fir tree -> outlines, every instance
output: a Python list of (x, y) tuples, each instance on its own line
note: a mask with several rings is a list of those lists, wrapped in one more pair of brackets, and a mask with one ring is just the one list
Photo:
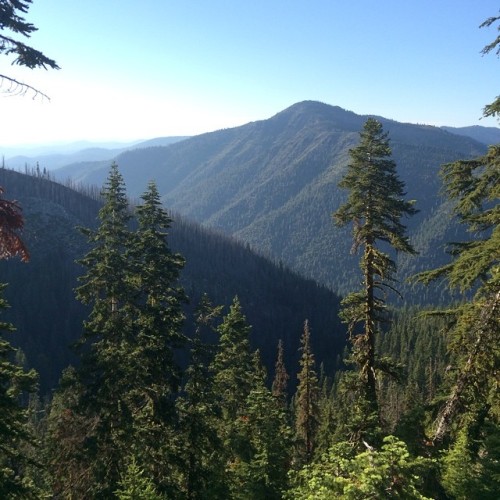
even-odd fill
[(133, 409), (128, 398), (135, 376), (133, 351), (136, 343), (137, 328), (134, 320), (136, 316), (136, 291), (131, 277), (134, 270), (130, 254), (132, 236), (128, 226), (131, 216), (129, 212), (123, 179), (114, 163), (102, 192), (104, 203), (99, 212), (100, 224), (96, 231), (83, 229), (92, 248), (80, 262), (88, 271), (79, 279), (81, 284), (76, 290), (77, 299), (93, 307), (88, 320), (84, 324), (84, 334), (79, 344), (89, 344), (83, 355), (80, 377), (85, 390), (78, 408), (73, 409), (90, 420), (96, 419), (95, 436), (79, 455), (84, 463), (88, 460), (92, 463), (94, 494), (106, 498), (115, 490), (124, 458), (128, 454), (133, 438)]
[[(37, 376), (33, 369), (28, 372), (11, 360), (16, 350), (2, 337), (4, 332), (14, 331), (13, 325), (5, 322), (0, 322), (0, 498), (37, 498), (33, 488), (23, 480), (23, 470), (27, 465), (29, 461), (23, 450), (23, 444), (32, 442), (33, 436), (28, 432), (26, 410), (20, 405), (19, 398), (23, 392), (34, 392), (36, 384)], [(6, 287), (3, 283), (0, 287), (0, 311), (8, 307), (7, 303), (1, 295)]]
[(310, 332), (307, 319), (304, 324), (304, 328), (301, 340), (301, 354), (300, 365), (301, 369), (297, 377), (299, 382), (295, 396), (295, 435), (297, 451), (297, 459), (299, 463), (310, 463), (312, 459), (316, 444), (316, 435), (319, 424), (319, 391), (318, 378), (315, 369), (315, 361), (310, 342)]
[(283, 343), (281, 338), (278, 343), (277, 359), (275, 366), (275, 376), (272, 385), (272, 395), (277, 398), (280, 404), (283, 408), (287, 408), (287, 388), (289, 377), (288, 373), (287, 373), (284, 361), (284, 354)]
[(161, 500), (165, 498), (156, 492), (153, 481), (145, 475), (144, 471), (139, 467), (134, 459), (132, 459), (127, 468), (119, 483), (119, 488), (115, 491), (116, 497), (120, 500)]
[(252, 448), (248, 434), (242, 431), (242, 424), (248, 420), (247, 398), (254, 386), (256, 375), (251, 353), (249, 339), (250, 328), (242, 311), (239, 299), (235, 297), (228, 313), (223, 319), (222, 324), (218, 327), (219, 339), (218, 349), (211, 367), (211, 371), (214, 375), (214, 394), (216, 394), (221, 413), (218, 425), (218, 436), (222, 443), (223, 457), (227, 473), (225, 479), (232, 496), (241, 486), (241, 477), (239, 464), (246, 463), (252, 458)]
[(475, 290), (473, 300), (443, 312), (455, 323), (450, 333), (450, 346), (458, 366), (456, 382), (436, 424), (435, 441), (441, 441), (448, 432), (453, 421), (476, 401), (494, 407), (499, 405), (498, 396), (494, 374), (500, 358), (500, 343), (497, 335), (500, 330), (500, 269), (499, 265), (500, 231), (500, 145), (490, 146), (487, 154), (473, 160), (464, 160), (444, 165), (442, 171), (447, 195), (456, 203), (455, 210), (462, 223), (476, 236), (468, 242), (453, 244), (450, 250), (455, 259), (444, 267), (420, 274), (417, 279), (425, 283), (445, 277), (452, 288), (465, 292)]
[(180, 370), (174, 359), (174, 352), (186, 342), (182, 333), (184, 318), (181, 306), (188, 300), (178, 281), (184, 262), (183, 256), (170, 251), (167, 237), (172, 221), (161, 204), (159, 194), (155, 184), (151, 181), (141, 198), (143, 202), (136, 209), (138, 227), (130, 242), (129, 259), (131, 263), (130, 280), (134, 289), (135, 318), (134, 322), (135, 334), (129, 357), (131, 385), (126, 398), (133, 415), (133, 423), (135, 438), (135, 455), (139, 464), (154, 481), (160, 493), (178, 488), (170, 480), (177, 475), (170, 466), (178, 461), (179, 439), (174, 430), (176, 423), (175, 398), (179, 388)]
[(253, 356), (254, 369), (252, 387), (245, 403), (245, 409), (242, 416), (236, 423), (236, 431), (238, 435), (239, 449), (231, 468), (232, 499), (282, 499), (282, 491), (287, 487), (287, 477), (290, 461), (291, 437), (291, 430), (288, 425), (285, 409), (266, 386), (266, 372), (260, 361), (260, 355), (257, 350)]
[(364, 125), (359, 146), (350, 150), (351, 161), (346, 174), (338, 186), (349, 190), (348, 200), (334, 213), (334, 219), (337, 225), (342, 226), (353, 222), (353, 251), (364, 248), (360, 266), (363, 274), (363, 291), (350, 294), (343, 301), (343, 318), (348, 323), (353, 347), (353, 356), (364, 386), (364, 395), (368, 413), (378, 414), (378, 408), (375, 371), (377, 363), (375, 351), (375, 341), (379, 322), (386, 320), (385, 309), (385, 290), (395, 290), (390, 283), (394, 280), (396, 265), (389, 255), (380, 249), (381, 243), (399, 252), (415, 253), (405, 233), (405, 227), (399, 220), (404, 216), (416, 213), (412, 202), (404, 200), (404, 183), (398, 179), (395, 162), (390, 159), (391, 151), (387, 134), (377, 120), (369, 118)]
[(213, 389), (213, 377), (209, 369), (214, 353), (213, 346), (205, 342), (203, 337), (214, 330), (213, 322), (220, 316), (223, 306), (213, 306), (204, 294), (195, 312), (196, 331), (192, 340), (190, 362), (185, 374), (187, 378), (183, 393), (176, 403), (179, 414), (179, 427), (182, 434), (183, 448), (184, 452), (181, 457), (183, 474), (183, 489), (186, 499), (217, 499), (227, 496), (227, 491), (223, 477), (225, 464), (221, 441), (217, 433), (217, 422), (220, 417), (220, 412)]
[(252, 386), (252, 356), (250, 350), (249, 336), (251, 328), (248, 324), (242, 310), (239, 299), (235, 297), (228, 313), (224, 318), (222, 324), (218, 327), (219, 339), (218, 350), (213, 361), (214, 380), (216, 392), (220, 397), (224, 420), (232, 422), (239, 416)]

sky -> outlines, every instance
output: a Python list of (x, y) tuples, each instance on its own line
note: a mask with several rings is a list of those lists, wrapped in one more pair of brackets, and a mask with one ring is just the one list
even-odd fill
[(496, 119), (481, 119), (483, 107), (499, 94), (500, 60), (495, 54), (481, 55), (481, 49), (498, 35), (496, 27), (478, 29), (486, 18), (499, 15), (499, 0), (154, 0), (34, 0), (25, 18), (39, 29), (26, 42), (57, 62), (61, 70), (32, 70), (11, 65), (12, 57), (0, 56), (0, 73), (24, 81), (48, 95), (50, 100), (28, 93), (23, 96), (9, 94), (6, 82), (0, 87), (0, 147), (85, 140), (101, 142), (142, 140), (162, 136), (194, 135), (268, 118), (302, 100), (317, 100), (361, 114), (377, 115), (403, 122), (455, 126), (500, 126)]

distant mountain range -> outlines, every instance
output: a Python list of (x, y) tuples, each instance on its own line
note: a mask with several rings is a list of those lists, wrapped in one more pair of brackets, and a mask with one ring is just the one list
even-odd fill
[(449, 132), (460, 135), (472, 138), (487, 145), (500, 143), (500, 129), (493, 127), (484, 127), (475, 125), (477, 126), (462, 127), (458, 128), (454, 127), (447, 127), (445, 126), (441, 128)]
[(99, 161), (106, 160), (111, 160), (121, 153), (138, 148), (145, 148), (155, 146), (166, 146), (187, 138), (184, 136), (177, 136), (175, 137), (166, 137), (156, 138), (144, 141), (139, 141), (128, 143), (97, 143), (83, 142), (34, 148), (12, 148), (0, 147), (0, 153), (3, 157), (3, 161), (7, 163), (10, 168), (21, 170), (25, 167), (32, 168), (38, 164), (40, 168), (49, 168), (52, 170), (74, 163)]

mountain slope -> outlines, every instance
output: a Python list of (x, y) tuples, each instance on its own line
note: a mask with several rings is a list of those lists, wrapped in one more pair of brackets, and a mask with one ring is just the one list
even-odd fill
[[(359, 281), (357, 257), (350, 255), (351, 242), (348, 229), (336, 229), (331, 221), (331, 215), (347, 195), (336, 187), (349, 160), (348, 150), (359, 140), (359, 132), (367, 118), (342, 109), (317, 102), (307, 101), (294, 105), (271, 118), (239, 127), (196, 136), (165, 148), (150, 148), (122, 153), (116, 159), (133, 196), (137, 196), (144, 188), (149, 179), (155, 179), (167, 206), (190, 218), (233, 235), (275, 259), (280, 259), (301, 272), (343, 293), (355, 287)], [(442, 251), (435, 251), (456, 228), (449, 219), (438, 231), (422, 227), (432, 221), (435, 213), (443, 214), (438, 171), (441, 163), (484, 153), (486, 146), (469, 138), (456, 135), (436, 127), (400, 123), (379, 117), (391, 139), (391, 144), (400, 177), (406, 182), (409, 198), (416, 199), (420, 214), (406, 222), (412, 234), (419, 234), (419, 249), (425, 253), (404, 265), (407, 274), (420, 269), (430, 261), (440, 265), (446, 257)], [(79, 180), (99, 185), (105, 177), (106, 168), (100, 166)]]
[[(0, 262), (1, 282), (9, 282), (5, 295), (11, 306), (6, 317), (14, 323), (18, 330), (12, 337), (12, 342), (21, 347), (25, 353), (29, 364), (40, 372), (42, 390), (46, 391), (56, 384), (62, 368), (76, 360), (68, 346), (80, 336), (87, 310), (74, 299), (74, 289), (77, 285), (77, 278), (84, 270), (73, 261), (82, 257), (87, 250), (86, 242), (76, 226), (91, 227), (95, 225), (99, 202), (85, 195), (40, 177), (33, 177), (0, 168), (0, 186), (5, 187), (7, 199), (17, 199), (23, 207), (26, 225), (23, 235), (31, 254), (31, 260), (27, 265), (14, 260)], [(292, 374), (297, 368), (299, 340), (304, 320), (309, 319), (313, 332), (313, 344), (318, 353), (317, 358), (325, 363), (327, 369), (332, 370), (340, 358), (345, 340), (345, 330), (338, 320), (339, 299), (331, 291), (274, 264), (234, 241), (175, 216), (169, 238), (171, 247), (185, 256), (187, 263), (182, 275), (182, 282), (190, 298), (189, 315), (203, 293), (207, 293), (215, 304), (230, 304), (234, 296), (238, 295), (248, 319), (253, 326), (252, 343), (261, 350), (264, 361), (272, 374), (277, 342), (281, 338), (285, 343), (287, 366)]]

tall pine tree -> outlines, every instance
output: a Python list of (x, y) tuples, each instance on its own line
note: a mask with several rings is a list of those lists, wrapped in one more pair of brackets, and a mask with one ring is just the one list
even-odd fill
[(132, 350), (136, 340), (137, 328), (134, 320), (136, 316), (136, 288), (130, 277), (134, 271), (130, 254), (132, 235), (129, 229), (130, 214), (123, 180), (117, 165), (112, 164), (108, 179), (101, 193), (105, 203), (99, 211), (100, 226), (94, 231), (87, 229), (82, 230), (87, 236), (92, 249), (79, 261), (88, 271), (79, 279), (81, 284), (76, 290), (77, 298), (92, 307), (88, 320), (84, 324), (84, 332), (81, 342), (82, 346), (88, 344), (83, 353), (80, 375), (84, 389), (78, 410), (88, 419), (96, 419), (95, 434), (80, 454), (84, 462), (90, 460), (93, 466), (92, 494), (106, 498), (116, 489), (125, 458), (133, 440), (133, 409), (130, 405), (128, 398), (134, 377)]
[(415, 253), (405, 233), (405, 227), (401, 222), (401, 217), (416, 214), (412, 201), (404, 201), (404, 183), (398, 178), (395, 163), (391, 158), (388, 134), (384, 132), (381, 123), (370, 117), (364, 125), (359, 146), (350, 150), (351, 161), (346, 174), (338, 186), (349, 190), (348, 199), (334, 214), (334, 220), (338, 226), (353, 223), (353, 252), (362, 247), (363, 253), (360, 265), (363, 275), (363, 287), (361, 291), (348, 295), (343, 302), (343, 316), (349, 327), (353, 350), (353, 357), (358, 369), (364, 388), (364, 396), (369, 414), (378, 414), (378, 406), (376, 384), (376, 372), (377, 363), (375, 349), (375, 340), (379, 323), (385, 320), (385, 295), (387, 290), (394, 290), (392, 284), (396, 267), (394, 260), (381, 249), (381, 244), (398, 252)]

